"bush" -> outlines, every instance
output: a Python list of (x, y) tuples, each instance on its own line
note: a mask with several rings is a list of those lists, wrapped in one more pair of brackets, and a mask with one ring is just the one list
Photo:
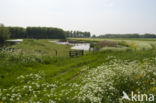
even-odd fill
[(102, 47), (115, 47), (119, 44), (117, 42), (104, 40), (104, 41), (99, 42), (98, 45), (100, 45)]
[(1, 24), (0, 25), (0, 43), (4, 43), (4, 41), (8, 39), (10, 36), (10, 34), (7, 28), (3, 26), (5, 25)]

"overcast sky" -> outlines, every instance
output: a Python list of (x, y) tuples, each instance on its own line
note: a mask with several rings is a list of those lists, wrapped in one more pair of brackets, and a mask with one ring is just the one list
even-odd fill
[(156, 33), (156, 0), (0, 0), (0, 23), (2, 23), (6, 25), (7, 26), (21, 26), (25, 27), (28, 26), (40, 26), (57, 27), (61, 28), (65, 30), (74, 30), (89, 31), (93, 34), (98, 34), (96, 35), (107, 33)]

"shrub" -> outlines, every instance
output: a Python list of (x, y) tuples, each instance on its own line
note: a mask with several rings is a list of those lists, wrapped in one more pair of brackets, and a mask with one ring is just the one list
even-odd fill
[(3, 26), (5, 25), (1, 24), (0, 25), (0, 43), (4, 43), (4, 41), (8, 39), (10, 36), (10, 34), (7, 28)]
[(100, 45), (102, 47), (115, 47), (119, 44), (117, 42), (109, 41), (104, 40), (104, 41), (99, 42), (98, 45)]

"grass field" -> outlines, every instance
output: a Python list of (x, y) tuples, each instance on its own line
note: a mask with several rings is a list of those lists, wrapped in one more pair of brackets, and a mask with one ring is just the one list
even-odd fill
[[(125, 41), (129, 46), (130, 50), (103, 50), (92, 52), (80, 57), (70, 58), (68, 55), (68, 51), (70, 50), (70, 46), (66, 45), (60, 45), (53, 43), (47, 42), (50, 40), (24, 40), (24, 42), (20, 44), (14, 45), (11, 47), (16, 48), (15, 52), (11, 53), (6, 51), (0, 52), (0, 103), (131, 103), (132, 101), (122, 100), (122, 92), (124, 91), (130, 96), (132, 90), (137, 94), (139, 93), (156, 94), (156, 51), (155, 47), (156, 42), (154, 39), (142, 40), (127, 40), (119, 39), (121, 40), (108, 39), (114, 41)], [(78, 40), (90, 42), (97, 41), (102, 41), (102, 39), (90, 39), (75, 39)], [(143, 102), (147, 103), (143, 97)], [(135, 103), (138, 101), (133, 101)]]
[[(70, 48), (70, 46), (60, 45), (56, 45), (55, 43), (49, 42), (52, 40), (24, 40), (25, 41), (20, 44), (21, 45), (16, 45), (12, 46), (13, 48), (18, 49), (25, 55), (45, 55), (54, 57), (54, 56), (62, 56), (60, 57), (64, 56), (67, 56), (68, 52)], [(57, 51), (57, 55), (56, 55), (56, 51)]]

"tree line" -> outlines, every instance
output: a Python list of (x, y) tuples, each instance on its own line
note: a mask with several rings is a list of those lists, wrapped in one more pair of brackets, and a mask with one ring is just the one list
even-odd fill
[(70, 37), (79, 38), (84, 38), (92, 36), (91, 35), (91, 33), (89, 32), (75, 31), (66, 31), (66, 37)]
[(147, 33), (142, 35), (140, 34), (106, 34), (98, 36), (93, 35), (93, 37), (104, 38), (156, 38), (156, 34), (153, 34)]
[(67, 37), (89, 37), (91, 36), (90, 32), (74, 31), (65, 31), (61, 29), (57, 28), (47, 27), (29, 27), (25, 28), (21, 27), (7, 27), (9, 31), (11, 34), (10, 38), (28, 38), (43, 39), (65, 39)]
[(89, 37), (91, 36), (90, 32), (74, 31), (65, 31), (62, 29), (50, 27), (25, 27), (27, 28), (19, 27), (6, 27), (2, 24), (0, 24), (0, 42), (4, 42), (6, 40), (10, 38), (13, 39), (23, 39), (27, 38), (30, 39), (66, 39), (66, 37)]
[(10, 38), (24, 38), (39, 39), (64, 39), (66, 38), (65, 33), (62, 29), (49, 27), (29, 27), (25, 28), (21, 27), (7, 27), (11, 35)]

